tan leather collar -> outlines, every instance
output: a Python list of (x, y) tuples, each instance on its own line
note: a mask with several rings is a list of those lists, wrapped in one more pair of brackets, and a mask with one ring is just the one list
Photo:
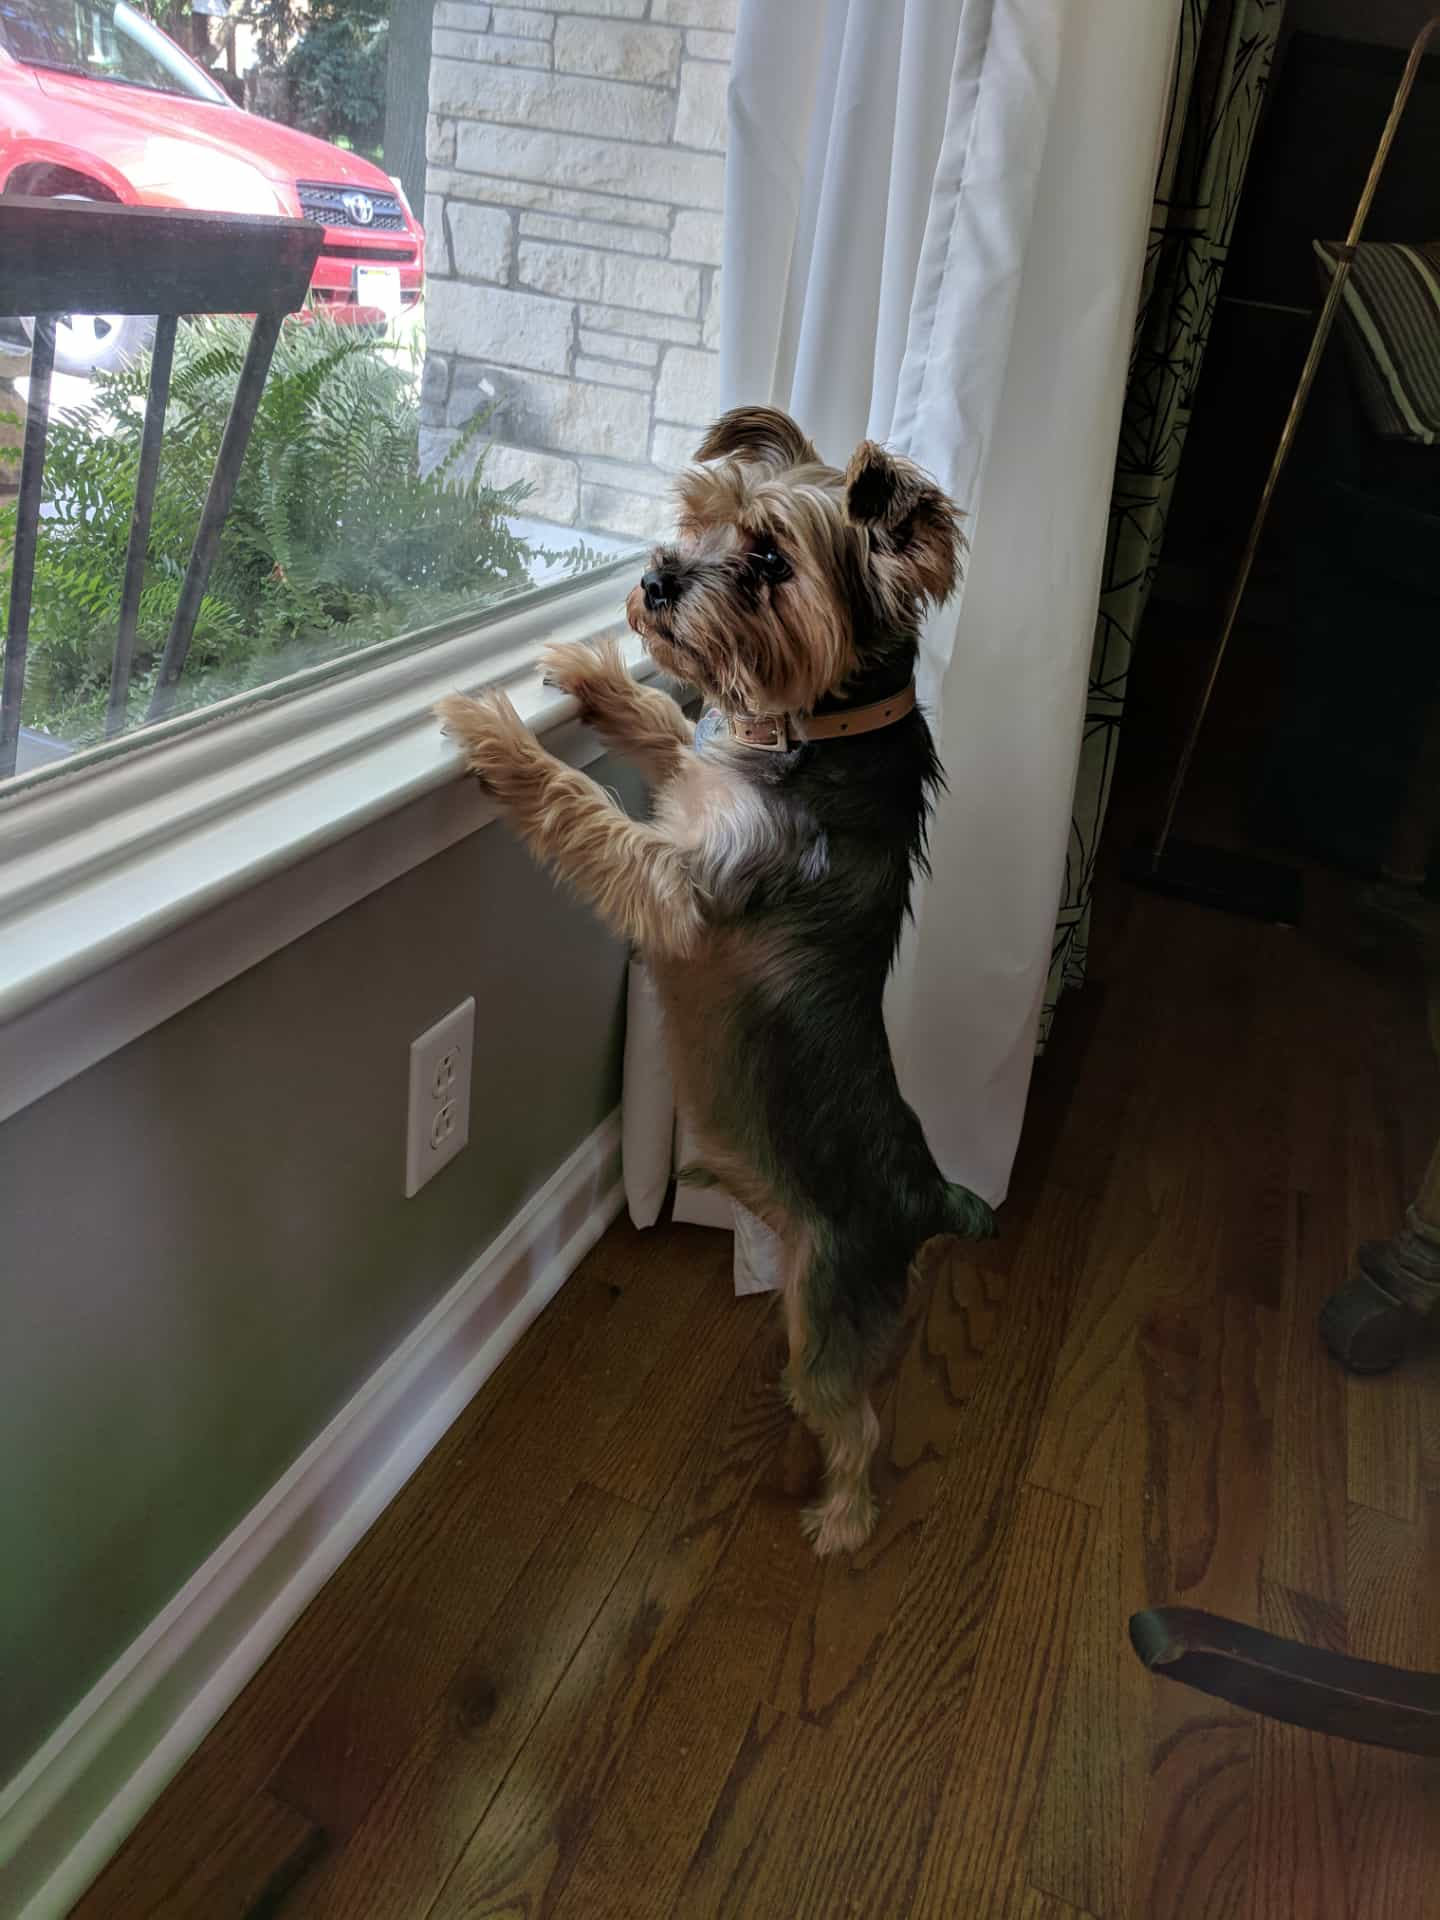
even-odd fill
[(745, 746), (783, 753), (813, 741), (856, 736), (891, 725), (912, 712), (917, 702), (914, 682), (889, 698), (860, 707), (822, 715), (727, 715), (732, 738)]

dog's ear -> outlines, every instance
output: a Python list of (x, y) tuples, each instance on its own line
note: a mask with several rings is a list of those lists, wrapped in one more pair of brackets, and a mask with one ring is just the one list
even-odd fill
[(865, 527), (872, 533), (872, 555), (881, 570), (897, 573), (907, 590), (938, 605), (950, 596), (957, 584), (963, 540), (959, 510), (923, 470), (905, 456), (895, 454), (868, 440), (855, 451), (845, 475), (846, 511), (852, 522)]
[(728, 458), (737, 458), (780, 468), (820, 464), (818, 452), (800, 428), (785, 412), (765, 406), (738, 407), (721, 416), (707, 431), (694, 457), (699, 463)]

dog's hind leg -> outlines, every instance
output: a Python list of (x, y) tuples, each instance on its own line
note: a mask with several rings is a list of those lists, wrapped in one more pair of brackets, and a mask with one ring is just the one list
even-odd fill
[(796, 1235), (787, 1246), (784, 1297), (790, 1352), (785, 1386), (792, 1405), (819, 1439), (825, 1464), (821, 1498), (802, 1515), (802, 1527), (820, 1555), (854, 1552), (866, 1542), (874, 1528), (879, 1511), (871, 1483), (871, 1466), (879, 1436), (879, 1424), (870, 1399), (870, 1389), (900, 1318), (900, 1309), (875, 1311), (884, 1294), (875, 1289), (873, 1276), (856, 1275), (864, 1291), (866, 1332), (862, 1333), (851, 1313), (836, 1311), (844, 1292), (844, 1269), (814, 1253), (808, 1236)]
[(878, 1420), (865, 1387), (849, 1382), (829, 1401), (824, 1401), (806, 1417), (820, 1438), (825, 1458), (825, 1474), (821, 1498), (802, 1513), (802, 1528), (820, 1556), (857, 1551), (869, 1539), (878, 1518), (878, 1504), (870, 1480), (870, 1470), (879, 1435)]

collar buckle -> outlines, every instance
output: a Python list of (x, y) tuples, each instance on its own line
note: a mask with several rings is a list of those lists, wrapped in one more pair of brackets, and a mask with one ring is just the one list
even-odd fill
[(784, 754), (800, 743), (796, 738), (792, 740), (787, 715), (783, 714), (732, 716), (730, 725), (734, 738), (746, 747)]

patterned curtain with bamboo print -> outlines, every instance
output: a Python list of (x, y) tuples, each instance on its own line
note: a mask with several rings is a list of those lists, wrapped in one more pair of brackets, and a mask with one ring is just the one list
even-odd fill
[(1133, 645), (1153, 583), (1194, 397), (1285, 0), (1182, 0), (1179, 44), (1152, 216), (1117, 462), (1065, 879), (1040, 1030), (1042, 1046), (1064, 987), (1080, 985), (1085, 975), (1095, 857), (1108, 801)]

